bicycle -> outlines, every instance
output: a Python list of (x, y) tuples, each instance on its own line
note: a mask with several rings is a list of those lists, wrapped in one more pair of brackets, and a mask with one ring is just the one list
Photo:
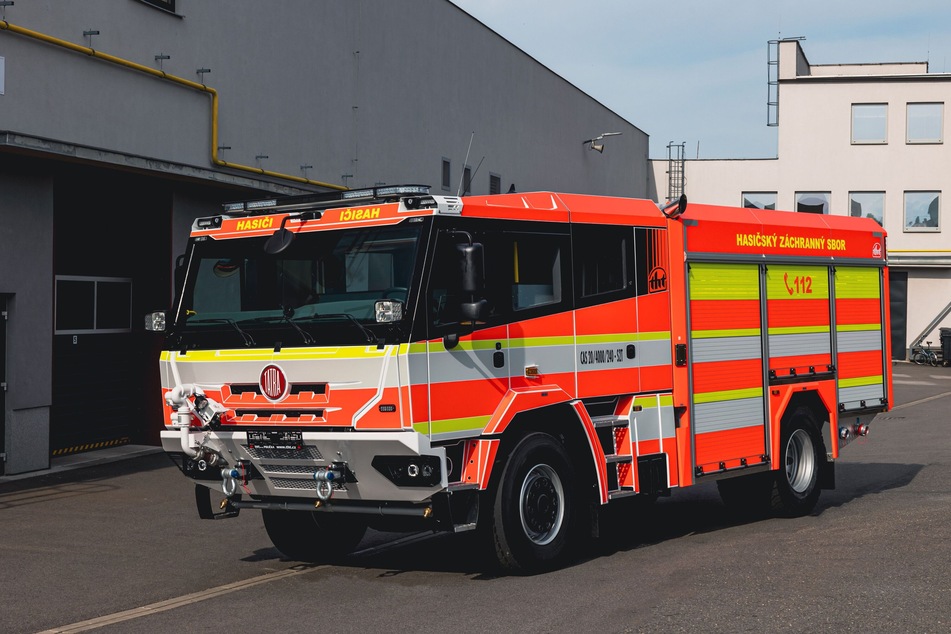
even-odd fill
[(936, 352), (931, 349), (931, 341), (926, 341), (927, 348), (917, 347), (912, 347), (912, 361), (919, 365), (923, 365), (927, 364), (933, 366), (938, 366), (938, 360)]

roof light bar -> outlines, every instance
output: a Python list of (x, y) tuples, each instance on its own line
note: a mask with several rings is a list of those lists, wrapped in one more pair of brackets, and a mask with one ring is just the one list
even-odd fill
[(259, 213), (264, 210), (283, 211), (298, 209), (327, 208), (342, 201), (352, 202), (358, 200), (371, 200), (411, 196), (424, 196), (429, 194), (431, 188), (427, 185), (409, 184), (382, 186), (329, 193), (306, 194), (282, 198), (226, 203), (222, 205), (224, 213), (237, 215), (244, 214)]
[(273, 207), (277, 206), (277, 199), (267, 199), (269, 200), (250, 201), (245, 203), (246, 209), (251, 210)]

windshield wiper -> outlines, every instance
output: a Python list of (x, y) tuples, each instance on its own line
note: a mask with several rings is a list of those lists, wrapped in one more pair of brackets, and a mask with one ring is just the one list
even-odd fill
[(253, 338), (239, 326), (235, 320), (227, 318), (213, 318), (209, 319), (203, 319), (191, 320), (190, 323), (194, 324), (223, 323), (232, 326), (239, 334), (242, 338), (246, 347), (252, 347), (257, 345)]
[(356, 326), (366, 337), (368, 343), (374, 344), (381, 348), (383, 347), (383, 341), (378, 337), (368, 328), (350, 313), (340, 313), (316, 314), (304, 316), (297, 319), (304, 320), (308, 320), (312, 319), (316, 321), (335, 319), (342, 319), (350, 322)]
[(302, 335), (305, 345), (314, 345), (315, 341), (313, 337), (299, 326), (293, 321), (294, 312), (294, 308), (290, 306), (282, 307), (282, 317), (284, 321), (290, 325)]
[(242, 323), (264, 323), (283, 322), (289, 325), (301, 335), (305, 345), (311, 345), (315, 344), (315, 340), (311, 335), (301, 328), (292, 319), (295, 310), (291, 307), (283, 307), (281, 315), (256, 317), (248, 320), (242, 320)]

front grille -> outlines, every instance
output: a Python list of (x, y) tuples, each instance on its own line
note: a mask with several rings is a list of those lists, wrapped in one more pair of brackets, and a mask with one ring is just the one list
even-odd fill
[(265, 473), (284, 474), (303, 474), (307, 475), (312, 474), (316, 471), (317, 467), (313, 466), (299, 465), (281, 465), (263, 464), (258, 468)]
[(296, 460), (322, 460), (322, 455), (316, 446), (304, 446), (301, 450), (285, 449), (251, 448), (245, 445), (244, 447), (251, 456), (256, 459)]
[[(326, 394), (327, 390), (327, 383), (296, 383), (291, 385), (288, 394), (293, 395), (308, 392), (318, 395)], [(233, 395), (239, 395), (245, 393), (253, 393), (261, 396), (260, 387), (256, 384), (232, 384), (228, 386)]]
[[(316, 483), (312, 480), (285, 478), (271, 478), (270, 481), (275, 489), (312, 490), (316, 492)], [(333, 491), (343, 491), (347, 490), (345, 484), (338, 482), (332, 482)]]
[(287, 419), (296, 418), (300, 418), (303, 416), (311, 416), (315, 418), (323, 418), (324, 414), (324, 409), (309, 409), (305, 410), (301, 409), (296, 410), (258, 409), (235, 409), (235, 417), (252, 416), (267, 419), (273, 416), (282, 416)]

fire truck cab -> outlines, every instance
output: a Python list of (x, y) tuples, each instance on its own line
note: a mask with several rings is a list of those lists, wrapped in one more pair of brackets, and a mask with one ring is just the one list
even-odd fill
[[(821, 488), (834, 485), (833, 465), (844, 445), (868, 432), (868, 423), (892, 403), (887, 310), (888, 285), (884, 230), (868, 219), (685, 204), (661, 208), (652, 201), (548, 192), (459, 197), (434, 196), (423, 186), (397, 186), (228, 204), (218, 215), (195, 220), (181, 268), (175, 308), (148, 315), (147, 328), (166, 332), (160, 372), (166, 415), (162, 446), (195, 485), (200, 517), (219, 518), (258, 508), (274, 546), (290, 559), (320, 562), (352, 551), (370, 526), (384, 530), (477, 530), (504, 570), (540, 571), (564, 563), (606, 508), (715, 479), (725, 504), (798, 516), (815, 508)], [(210, 501), (213, 489), (223, 498), (217, 509)]]

